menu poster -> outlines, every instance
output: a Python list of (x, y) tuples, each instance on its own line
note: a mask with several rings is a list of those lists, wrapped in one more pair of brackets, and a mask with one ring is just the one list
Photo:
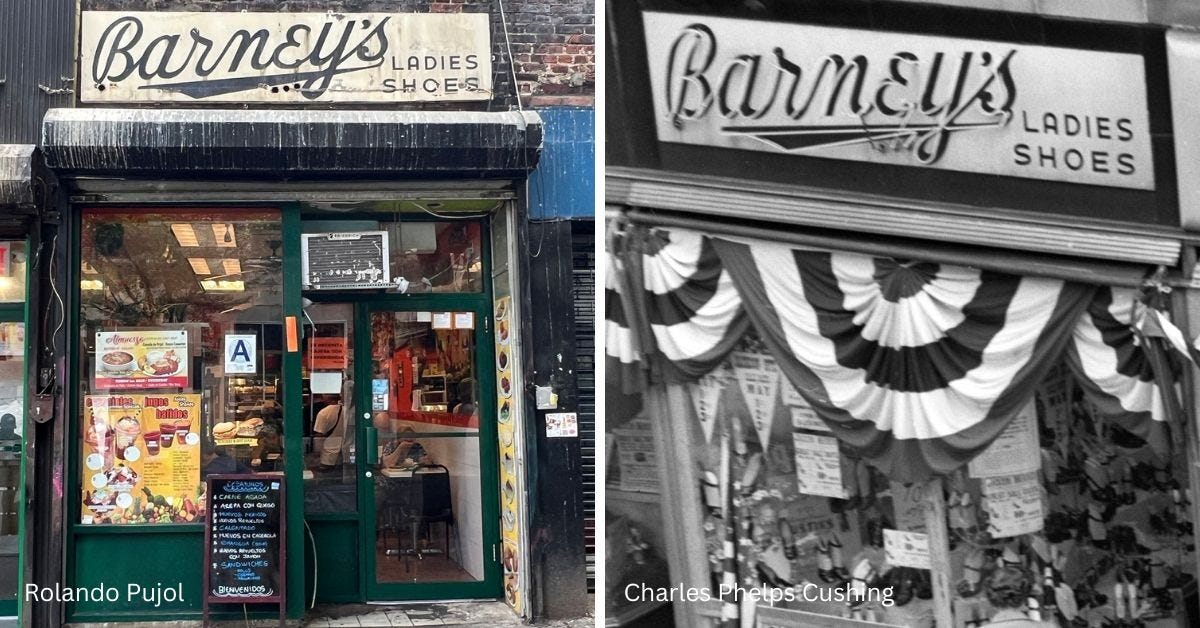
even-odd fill
[(979, 478), (1005, 476), (1038, 471), (1041, 467), (1041, 452), (1037, 430), (1036, 403), (1031, 399), (1018, 413), (1007, 427), (988, 447), (969, 462), (968, 473), (971, 478)]
[(81, 524), (142, 524), (191, 522), (204, 518), (204, 487), (200, 480), (200, 438), (198, 433), (201, 397), (197, 394), (167, 394), (155, 395), (133, 394), (84, 397), (83, 422)]
[(97, 332), (95, 342), (95, 388), (101, 390), (140, 390), (158, 388), (190, 388), (188, 368), (189, 360), (187, 330), (134, 330), (113, 332)]
[(1041, 531), (1044, 525), (1042, 490), (1036, 471), (1010, 476), (984, 478), (983, 483), (983, 495), (986, 512), (988, 516), (988, 530), (992, 537), (999, 538), (1019, 536)]
[(209, 507), (211, 512), (206, 529), (205, 583), (206, 600), (219, 603), (279, 601), (283, 599), (284, 545), (285, 527), (283, 482), (277, 475), (213, 475), (208, 478)]
[(725, 374), (721, 372), (713, 372), (702, 376), (693, 388), (692, 395), (693, 406), (697, 417), (701, 424), (706, 443), (710, 442), (714, 429), (716, 418), (717, 406), (725, 384)]
[(768, 448), (780, 377), (780, 373), (772, 357), (766, 355), (742, 352), (736, 352), (731, 355), (734, 371), (764, 452)]
[(620, 490), (626, 491), (658, 493), (659, 489), (656, 458), (650, 421), (640, 419), (629, 422), (625, 428), (613, 430), (616, 438), (620, 476)]
[(923, 533), (884, 529), (884, 542), (885, 560), (890, 566), (910, 567), (920, 569), (931, 569), (928, 535)]
[(837, 439), (833, 437), (798, 433), (793, 433), (796, 473), (798, 489), (800, 493), (842, 499), (846, 498), (846, 492), (842, 482), (841, 462)]

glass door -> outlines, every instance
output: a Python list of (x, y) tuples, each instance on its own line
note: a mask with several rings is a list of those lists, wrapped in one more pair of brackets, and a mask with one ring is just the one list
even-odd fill
[(486, 311), (481, 299), (457, 297), (406, 299), (403, 306), (375, 302), (361, 307), (357, 348), (359, 440), (363, 445), (359, 459), (363, 546), (367, 598), (375, 600), (438, 599), (499, 597), (498, 528), (498, 497), (494, 409), (495, 389)]

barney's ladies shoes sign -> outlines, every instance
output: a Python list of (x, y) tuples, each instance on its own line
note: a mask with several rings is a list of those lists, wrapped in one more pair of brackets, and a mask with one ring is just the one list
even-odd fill
[(481, 13), (469, 14), (138, 12), (85, 11), (81, 23), (80, 81), (82, 102), (394, 102), (490, 100), (492, 90), (489, 15)]
[(766, 22), (646, 12), (644, 17), (658, 137), (662, 141), (897, 165), (903, 165), (1148, 190), (1155, 189), (1143, 59), (1137, 55)]

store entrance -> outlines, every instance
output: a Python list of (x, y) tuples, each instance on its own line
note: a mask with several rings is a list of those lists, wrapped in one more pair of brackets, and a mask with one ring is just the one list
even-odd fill
[(368, 600), (384, 600), (498, 597), (499, 573), (494, 549), (498, 540), (494, 420), (493, 381), (485, 319), (488, 310), (466, 298), (445, 297), (418, 304), (371, 303), (359, 305), (356, 350), (356, 404), (362, 455), (358, 457), (361, 543)]

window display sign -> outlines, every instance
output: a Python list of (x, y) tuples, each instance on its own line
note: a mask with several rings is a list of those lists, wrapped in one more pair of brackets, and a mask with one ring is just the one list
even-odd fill
[(913, 567), (919, 569), (931, 569), (928, 534), (888, 529), (883, 529), (886, 562), (893, 566)]
[(13, 322), (8, 323), (0, 323), (0, 357), (24, 357), (25, 333), (25, 323)]
[(158, 388), (190, 388), (188, 339), (186, 330), (133, 330), (112, 332), (97, 332), (95, 346), (95, 390), (140, 390)]
[(198, 434), (201, 396), (197, 394), (122, 394), (84, 397), (83, 420), (81, 524), (100, 524), (183, 523), (204, 517), (204, 487), (200, 480), (200, 439)]
[(83, 102), (356, 102), (475, 101), (491, 99), (492, 81), (489, 13), (352, 13), (83, 11), (81, 23), (80, 94)]
[(743, 352), (736, 352), (730, 355), (736, 378), (750, 412), (751, 418), (764, 450), (768, 449), (769, 442), (781, 374), (772, 357), (767, 355)]
[(613, 430), (616, 440), (620, 477), (620, 490), (627, 491), (658, 493), (659, 489), (656, 458), (650, 421), (639, 420), (630, 421), (624, 428)]
[(1005, 476), (1036, 471), (1041, 467), (1041, 453), (1037, 429), (1038, 420), (1034, 401), (1030, 400), (1000, 435), (988, 447), (969, 463), (968, 469), (970, 477), (975, 478)]
[(225, 357), (224, 370), (226, 374), (253, 374), (257, 373), (256, 359), (257, 355), (257, 336), (251, 334), (243, 335), (227, 334), (225, 338), (225, 344), (224, 353)]
[(1140, 55), (1008, 43), (689, 15), (646, 12), (644, 18), (649, 69), (658, 136), (660, 141), (875, 163), (919, 167), (1146, 190), (1155, 189), (1144, 60)]
[(348, 361), (347, 340), (343, 337), (316, 337), (310, 338), (309, 347), (309, 368), (315, 370), (339, 370), (347, 368)]
[(847, 497), (842, 480), (842, 469), (838, 443), (834, 437), (794, 433), (793, 438), (795, 453), (795, 463), (798, 489), (800, 493), (843, 499)]
[(988, 520), (988, 530), (992, 537), (998, 538), (1019, 536), (1042, 530), (1044, 523), (1043, 500), (1043, 491), (1036, 472), (1010, 476), (990, 477), (983, 480), (983, 493)]

